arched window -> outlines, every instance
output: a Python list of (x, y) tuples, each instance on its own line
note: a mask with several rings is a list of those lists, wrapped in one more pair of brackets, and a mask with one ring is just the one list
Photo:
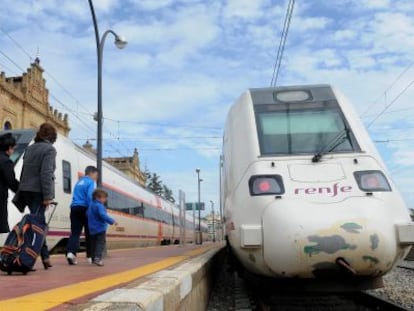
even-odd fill
[(12, 128), (12, 124), (8, 121), (7, 120), (4, 124), (4, 130), (11, 130)]

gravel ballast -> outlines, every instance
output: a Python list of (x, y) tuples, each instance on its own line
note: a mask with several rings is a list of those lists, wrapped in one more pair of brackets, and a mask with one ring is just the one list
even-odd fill
[(384, 288), (373, 290), (367, 291), (370, 293), (379, 297), (387, 299), (410, 310), (414, 310), (414, 261), (401, 261), (391, 272), (384, 276)]

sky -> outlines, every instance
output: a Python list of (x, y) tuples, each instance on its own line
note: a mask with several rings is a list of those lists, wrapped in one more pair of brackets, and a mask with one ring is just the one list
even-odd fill
[[(201, 199), (207, 203), (213, 201), (217, 209), (219, 198), (219, 159), (223, 127), (228, 109), (244, 90), (253, 87), (268, 87), (270, 83), (288, 1), (257, 0), (93, 0), (101, 35), (109, 28), (129, 40), (124, 50), (116, 49), (110, 34), (107, 38), (104, 49), (103, 72), (104, 156), (131, 156), (135, 147), (139, 151), (142, 167), (160, 175), (163, 182), (177, 193), (180, 188), (184, 191), (188, 202), (197, 201), (197, 168), (201, 169)], [(410, 100), (414, 93), (414, 2), (410, 0), (298, 0), (295, 5), (277, 85), (329, 83), (339, 88), (355, 106), (409, 207), (414, 208), (414, 106)], [(93, 114), (96, 110), (96, 46), (88, 0), (0, 0), (0, 71), (5, 71), (7, 76), (20, 75), (38, 55), (50, 94), (50, 105), (64, 113), (68, 113), (72, 130), (70, 136), (76, 143), (82, 144), (87, 140), (95, 144), (96, 130)]]

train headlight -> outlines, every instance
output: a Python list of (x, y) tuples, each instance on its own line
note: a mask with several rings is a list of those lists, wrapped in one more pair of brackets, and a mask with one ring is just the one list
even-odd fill
[(291, 90), (289, 91), (282, 91), (274, 92), (273, 95), (275, 100), (282, 102), (299, 102), (303, 101), (312, 100), (312, 96), (311, 96), (310, 92), (302, 90)]
[(257, 175), (251, 177), (249, 181), (249, 187), (251, 196), (264, 195), (276, 195), (285, 193), (282, 177), (279, 175)]
[(354, 172), (354, 176), (360, 189), (366, 192), (378, 192), (391, 191), (391, 188), (385, 176), (381, 171), (377, 170), (370, 170), (366, 171), (358, 171)]

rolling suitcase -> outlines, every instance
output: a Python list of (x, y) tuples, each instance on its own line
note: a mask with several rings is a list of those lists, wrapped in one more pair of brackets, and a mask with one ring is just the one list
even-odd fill
[(19, 272), (26, 274), (30, 271), (32, 271), (45, 239), (48, 230), (48, 226), (56, 209), (57, 203), (52, 203), (51, 205), (53, 209), (46, 224), (42, 223), (36, 214), (30, 214), (24, 215), (21, 221), (15, 225), (12, 231), (10, 232), (0, 253), (0, 269), (10, 275), (14, 272)]

